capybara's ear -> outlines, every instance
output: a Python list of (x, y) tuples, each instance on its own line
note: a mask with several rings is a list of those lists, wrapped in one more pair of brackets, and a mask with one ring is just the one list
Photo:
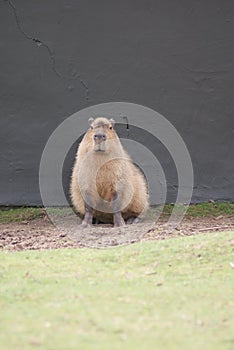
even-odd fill
[(112, 127), (114, 127), (115, 123), (115, 121), (112, 117), (111, 119), (109, 119), (110, 124), (111, 122)]
[(90, 117), (88, 121), (90, 126), (91, 126), (92, 122), (93, 124), (94, 118), (92, 117)]

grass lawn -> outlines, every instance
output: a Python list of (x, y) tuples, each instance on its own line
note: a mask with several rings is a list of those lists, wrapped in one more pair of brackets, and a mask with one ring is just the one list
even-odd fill
[[(195, 204), (191, 204), (188, 208), (186, 215), (188, 217), (209, 217), (223, 215), (234, 215), (234, 203), (228, 202), (205, 202), (203, 203)], [(13, 208), (9, 207), (0, 207), (0, 223), (6, 223), (19, 222), (31, 220), (40, 218), (45, 216), (46, 212), (44, 208), (36, 207), (17, 207)], [(175, 204), (166, 204), (163, 209), (162, 216), (170, 216)], [(58, 215), (62, 215), (67, 213), (67, 208), (50, 208), (50, 212)]]
[(127, 246), (101, 250), (87, 249), (70, 249), (12, 252), (0, 251), (0, 348), (6, 350), (22, 350), (41, 349), (46, 350), (95, 349), (106, 350), (123, 349), (168, 350), (172, 349), (209, 350), (230, 350), (234, 348), (234, 275), (233, 262), (234, 232), (206, 234), (167, 240), (149, 241)]

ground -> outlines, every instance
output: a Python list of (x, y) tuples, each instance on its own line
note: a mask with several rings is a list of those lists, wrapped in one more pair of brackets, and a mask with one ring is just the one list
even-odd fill
[[(99, 349), (104, 350), (114, 349), (133, 350), (139, 349), (196, 350), (200, 349), (213, 350), (232, 350), (234, 345), (233, 330), (234, 321), (233, 314), (233, 283), (234, 261), (233, 257), (234, 239), (233, 203), (208, 203), (189, 207), (188, 211), (183, 221), (172, 230), (167, 229), (171, 207), (167, 206), (157, 222), (150, 221), (115, 229), (110, 226), (93, 226), (87, 229), (82, 229), (76, 223), (77, 217), (57, 208), (53, 212), (58, 226), (53, 226), (43, 208), (20, 208), (16, 209), (2, 208), (0, 212), (0, 309), (0, 349), (53, 350)], [(123, 245), (112, 249), (91, 249), (83, 247), (113, 247), (117, 245)]]
[[(214, 217), (186, 217), (176, 229), (169, 233), (166, 228), (166, 223), (167, 219), (165, 217), (161, 219), (154, 225), (146, 223), (134, 225), (130, 225), (121, 230), (114, 229), (111, 227), (102, 227), (92, 226), (94, 228), (78, 231), (80, 234), (75, 235), (68, 232), (62, 232), (50, 223), (49, 219), (45, 216), (40, 218), (21, 222), (0, 223), (0, 249), (18, 251), (24, 250), (47, 249), (70, 248), (81, 248), (85, 246), (98, 247), (115, 246), (121, 244), (133, 243), (140, 240), (163, 240), (177, 237), (193, 235), (200, 233), (202, 234), (217, 231), (229, 231), (234, 230), (234, 223), (232, 215), (221, 215)], [(120, 240), (124, 237), (124, 240)]]

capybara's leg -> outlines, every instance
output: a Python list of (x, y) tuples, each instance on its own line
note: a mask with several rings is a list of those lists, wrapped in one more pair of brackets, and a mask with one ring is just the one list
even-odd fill
[(114, 212), (113, 215), (114, 227), (117, 227), (125, 225), (125, 222), (122, 216), (121, 212)]
[(90, 225), (92, 225), (93, 213), (93, 208), (92, 203), (93, 203), (91, 195), (87, 192), (86, 191), (84, 200), (85, 202), (85, 215), (81, 225), (82, 227), (86, 227)]
[(113, 217), (114, 227), (117, 227), (125, 225), (125, 222), (122, 216), (121, 211), (121, 198), (116, 191), (114, 194), (113, 192), (112, 198), (113, 202), (112, 203)]
[(90, 225), (92, 225), (93, 211), (93, 210), (90, 206), (86, 204), (85, 207), (85, 215), (83, 220), (81, 226), (85, 228), (86, 227)]

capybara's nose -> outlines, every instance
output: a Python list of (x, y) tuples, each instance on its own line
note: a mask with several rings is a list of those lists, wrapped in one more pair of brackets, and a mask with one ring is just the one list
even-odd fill
[(95, 141), (99, 141), (99, 142), (107, 140), (106, 139), (106, 134), (102, 133), (95, 133), (97, 134), (93, 134), (95, 135), (93, 136)]

